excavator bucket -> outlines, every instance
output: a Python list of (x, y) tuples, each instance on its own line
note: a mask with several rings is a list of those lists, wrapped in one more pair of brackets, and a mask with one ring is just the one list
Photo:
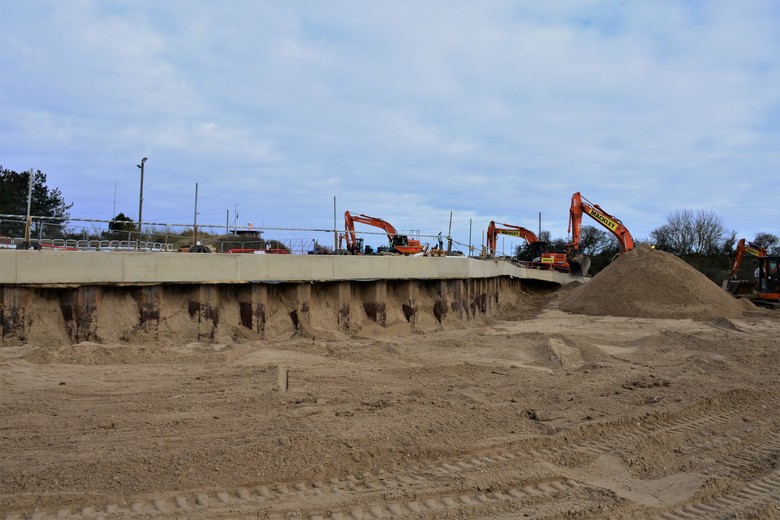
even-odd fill
[(577, 253), (567, 258), (570, 267), (571, 275), (575, 277), (582, 277), (586, 276), (589, 270), (591, 263), (590, 257), (585, 255), (581, 253)]
[(728, 279), (723, 281), (722, 288), (735, 296), (751, 295), (756, 293), (756, 284), (754, 281), (733, 279)]

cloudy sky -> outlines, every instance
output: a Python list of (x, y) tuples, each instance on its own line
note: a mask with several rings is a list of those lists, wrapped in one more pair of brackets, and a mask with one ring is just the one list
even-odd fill
[[(344, 210), (384, 218), (401, 230), (446, 234), (451, 211), (455, 241), (479, 243), (489, 220), (538, 229), (538, 214), (553, 237), (566, 237), (570, 196), (577, 191), (622, 220), (636, 238), (645, 238), (676, 209), (712, 211), (721, 217), (726, 228), (751, 239), (757, 231), (779, 234), (780, 98), (780, 4), (776, 0), (528, 1), (390, 0), (267, 1), (128, 0), (4, 1), (0, 37), (0, 165), (13, 170), (41, 169), (72, 205), (71, 217), (108, 219), (120, 211), (137, 220), (141, 157), (145, 157), (143, 221), (192, 224), (198, 183), (198, 223), (272, 228), (333, 229), (334, 196), (341, 228)], [(311, 237), (332, 245), (332, 234), (269, 229), (268, 238)]]

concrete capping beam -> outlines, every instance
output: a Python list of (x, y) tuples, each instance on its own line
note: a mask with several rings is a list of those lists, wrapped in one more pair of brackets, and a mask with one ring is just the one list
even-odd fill
[(84, 284), (99, 285), (135, 285), (177, 283), (211, 284), (398, 280), (411, 280), (491, 278), (504, 276), (542, 280), (563, 285), (573, 280), (570, 276), (556, 272), (522, 268), (503, 261), (472, 259), (464, 257), (340, 256), (318, 255), (275, 255), (123, 252), (89, 252), (14, 250), (0, 250), (0, 284), (9, 285), (63, 286)]

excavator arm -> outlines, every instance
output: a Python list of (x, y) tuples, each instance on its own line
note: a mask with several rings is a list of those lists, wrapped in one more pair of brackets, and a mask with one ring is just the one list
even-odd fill
[(569, 261), (572, 270), (572, 274), (581, 276), (587, 274), (591, 260), (580, 252), (580, 244), (582, 221), (582, 216), (586, 214), (608, 230), (617, 238), (621, 254), (634, 248), (635, 246), (632, 235), (619, 219), (603, 210), (598, 204), (593, 204), (577, 192), (572, 195), (570, 210), (569, 229), (572, 239), (569, 245)]
[(759, 246), (756, 246), (742, 238), (738, 243), (736, 249), (736, 256), (730, 272), (730, 278), (735, 279), (743, 261), (745, 253), (756, 257), (766, 257), (767, 253), (765, 249)]
[(495, 256), (497, 245), (497, 238), (499, 234), (523, 238), (531, 246), (543, 244), (542, 243), (535, 233), (523, 227), (502, 223), (503, 228), (497, 227), (497, 224), (493, 220), (489, 224), (487, 231), (487, 244), (490, 256)]

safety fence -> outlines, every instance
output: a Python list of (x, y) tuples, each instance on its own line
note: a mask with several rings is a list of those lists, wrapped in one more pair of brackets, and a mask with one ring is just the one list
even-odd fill
[[(134, 228), (119, 230), (110, 226), (115, 225), (127, 226), (128, 222), (122, 221), (82, 218), (34, 216), (30, 217), (29, 243), (17, 236), (13, 238), (0, 237), (0, 249), (32, 248), (89, 251), (187, 251), (193, 246), (218, 252), (227, 252), (239, 249), (260, 252), (271, 252), (276, 249), (284, 249), (291, 254), (347, 254), (340, 239), (344, 230), (331, 229), (272, 227), (239, 227), (227, 228), (223, 225), (144, 222), (143, 233)], [(429, 248), (441, 250), (442, 239), (447, 240), (455, 253), (465, 250), (469, 256), (474, 253), (474, 247), (445, 236), (421, 234), (418, 229), (402, 230), (400, 234), (419, 241)], [(63, 239), (45, 238), (46, 233), (52, 231), (62, 232), (65, 224), (82, 226), (83, 239)], [(0, 214), (0, 224), (13, 224), (19, 227), (11, 233), (24, 234), (25, 220), (23, 216)], [(354, 233), (368, 239), (388, 236), (386, 232), (363, 229)], [(288, 235), (305, 234), (321, 238), (265, 238), (268, 232), (284, 233)], [(109, 239), (101, 239), (99, 235), (114, 235)], [(376, 252), (381, 254), (384, 247), (378, 247)], [(77, 230), (72, 227), (66, 230), (72, 233)], [(125, 239), (117, 241), (117, 234)]]
[[(0, 249), (26, 249), (76, 251), (133, 251), (156, 252), (170, 252), (188, 249), (188, 246), (177, 245), (171, 242), (124, 240), (88, 240), (66, 239), (31, 239), (27, 245), (23, 238), (0, 237)], [(276, 253), (295, 254), (320, 254), (323, 250), (314, 239), (283, 239), (270, 242), (259, 240), (244, 241), (220, 240), (213, 245), (218, 252), (265, 253), (272, 254)]]

